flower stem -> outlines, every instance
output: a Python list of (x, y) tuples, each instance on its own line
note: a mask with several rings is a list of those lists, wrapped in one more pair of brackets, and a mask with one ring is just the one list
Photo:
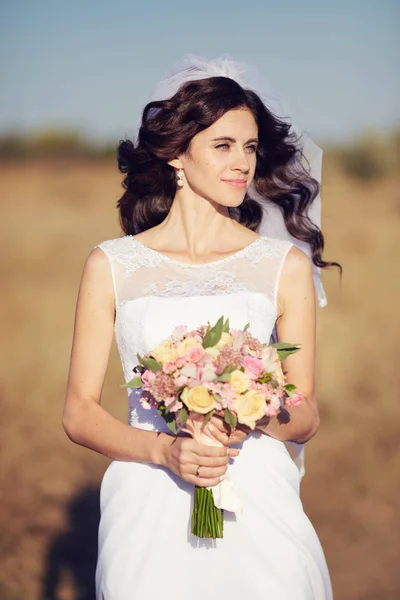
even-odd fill
[(191, 522), (191, 526), (192, 534), (200, 538), (210, 538), (214, 539), (223, 537), (223, 511), (215, 507), (212, 491), (205, 488), (197, 487), (196, 485), (194, 495), (194, 504)]

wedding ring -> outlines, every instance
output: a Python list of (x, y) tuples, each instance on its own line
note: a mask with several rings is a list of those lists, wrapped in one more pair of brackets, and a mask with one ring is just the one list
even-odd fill
[(201, 466), (198, 466), (197, 470), (196, 471), (196, 476), (198, 476), (199, 478), (200, 474), (200, 470)]

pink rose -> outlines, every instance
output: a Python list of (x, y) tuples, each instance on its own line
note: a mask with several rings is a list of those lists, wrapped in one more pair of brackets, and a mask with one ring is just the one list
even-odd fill
[(177, 368), (183, 368), (186, 364), (187, 362), (185, 358), (183, 357), (178, 357), (175, 361)]
[(186, 354), (187, 358), (190, 362), (196, 363), (200, 361), (204, 354), (204, 348), (201, 346), (196, 346), (189, 349)]
[(263, 371), (264, 369), (263, 363), (261, 359), (255, 357), (249, 356), (245, 356), (242, 361), (242, 364), (245, 369), (246, 373), (250, 379), (257, 379)]
[(178, 387), (182, 387), (186, 386), (188, 382), (188, 378), (184, 375), (180, 374), (182, 375), (180, 375), (174, 379), (174, 384)]
[(300, 405), (304, 398), (303, 394), (299, 393), (295, 393), (290, 396), (286, 399), (286, 402), (287, 406), (291, 407), (295, 407)]
[(163, 367), (163, 371), (168, 374), (170, 374), (174, 372), (177, 368), (175, 362), (169, 362), (165, 363), (165, 364)]
[(141, 376), (143, 383), (147, 385), (151, 384), (155, 379), (156, 376), (155, 373), (147, 369), (146, 369)]

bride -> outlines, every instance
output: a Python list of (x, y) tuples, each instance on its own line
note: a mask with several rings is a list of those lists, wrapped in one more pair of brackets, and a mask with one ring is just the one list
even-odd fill
[[(229, 60), (208, 61), (188, 55), (159, 84), (153, 100), (145, 107), (136, 142), (121, 141), (117, 162), (125, 177), (118, 211), (125, 236), (100, 243), (87, 257), (78, 297), (70, 370), (63, 420), (66, 433), (75, 442), (113, 459), (102, 480), (96, 591), (98, 600), (154, 600), (162, 597), (177, 600), (241, 600), (330, 600), (332, 596), (329, 574), (320, 543), (299, 499), (301, 446), (317, 432), (319, 420), (314, 388), (316, 303), (313, 274), (322, 305), (324, 301), (318, 268), (335, 265), (322, 260), (323, 237), (318, 226), (318, 181), (307, 167), (304, 141), (284, 118), (273, 112), (264, 95), (246, 84), (244, 67)], [(243, 328), (248, 321), (254, 336), (268, 344), (274, 331), (278, 339), (300, 344), (301, 350), (285, 361), (286, 378), (306, 396), (302, 405), (289, 409), (289, 419), (268, 418), (254, 432), (240, 426), (231, 438), (219, 416), (212, 416), (206, 432), (223, 443), (222, 447), (205, 446), (186, 436), (173, 436), (155, 410), (143, 410), (138, 401), (139, 390), (129, 390), (129, 423), (121, 423), (100, 406), (101, 395), (114, 331), (126, 380), (131, 379), (138, 354), (145, 354), (169, 336), (176, 325), (186, 325), (191, 329), (208, 322), (213, 323), (223, 314), (234, 328)], [(243, 506), (240, 514), (225, 512), (224, 538), (216, 540), (195, 539), (189, 531), (194, 486), (215, 487), (228, 473)]]

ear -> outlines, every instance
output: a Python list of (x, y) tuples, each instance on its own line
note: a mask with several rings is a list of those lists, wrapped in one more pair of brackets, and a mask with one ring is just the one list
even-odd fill
[(181, 160), (177, 158), (168, 162), (169, 165), (174, 168), (178, 169), (182, 169), (182, 162), (180, 161)]

